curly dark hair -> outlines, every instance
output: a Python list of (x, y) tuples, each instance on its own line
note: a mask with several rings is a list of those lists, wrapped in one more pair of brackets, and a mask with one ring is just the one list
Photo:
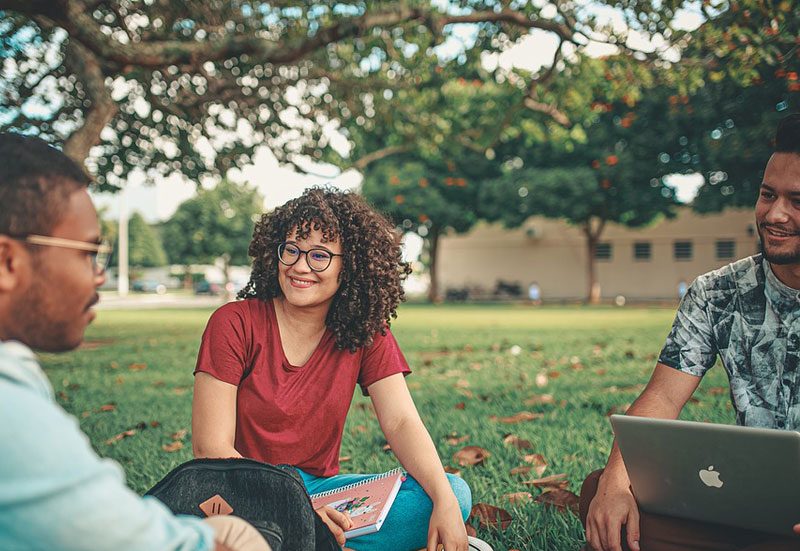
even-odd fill
[(264, 214), (256, 225), (248, 254), (254, 259), (251, 277), (248, 283), (238, 294), (238, 298), (255, 298), (266, 300), (282, 295), (278, 280), (278, 247), (295, 228), (299, 238), (304, 239), (315, 229), (322, 233), (324, 242), (339, 240), (342, 246), (342, 270), (339, 277), (340, 286), (335, 295), (326, 319), (326, 325), (334, 334), (337, 348), (353, 351), (372, 344), (376, 332), (385, 334), (391, 319), (396, 317), (397, 306), (405, 299), (402, 282), (411, 272), (409, 264), (403, 261), (399, 236), (390, 222), (375, 210), (359, 195), (326, 187), (314, 187), (270, 213)]

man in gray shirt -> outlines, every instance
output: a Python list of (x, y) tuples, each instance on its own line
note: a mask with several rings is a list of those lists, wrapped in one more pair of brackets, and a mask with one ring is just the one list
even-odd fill
[[(767, 163), (754, 214), (764, 253), (743, 259), (697, 278), (682, 299), (673, 326), (648, 385), (628, 411), (629, 415), (676, 419), (704, 376), (719, 358), (729, 377), (731, 398), (739, 425), (800, 431), (800, 114), (784, 117), (778, 127), (774, 153)], [(630, 482), (616, 443), (605, 469), (591, 474), (584, 483), (581, 498), (581, 511), (589, 547), (595, 550), (643, 549), (649, 551), (700, 549), (707, 550), (779, 550), (800, 549), (800, 539), (778, 538), (759, 532), (641, 513), (630, 490)]]
[(104, 282), (109, 249), (101, 240), (98, 218), (87, 191), (88, 178), (80, 167), (62, 153), (37, 138), (0, 133), (0, 446), (0, 548), (4, 551), (32, 550), (63, 551), (269, 551), (268, 545), (253, 527), (236, 517), (213, 517), (204, 521), (194, 517), (176, 516), (154, 498), (141, 498), (125, 486), (123, 471), (116, 463), (98, 457), (75, 420), (56, 404), (51, 386), (31, 349), (52, 352), (70, 351), (81, 343), (86, 326), (94, 319), (93, 305), (100, 299), (96, 289)]

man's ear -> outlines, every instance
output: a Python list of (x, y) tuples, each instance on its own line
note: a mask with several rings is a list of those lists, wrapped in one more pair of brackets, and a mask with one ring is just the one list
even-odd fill
[(0, 292), (8, 292), (19, 286), (23, 276), (24, 265), (27, 261), (28, 254), (20, 243), (4, 235), (0, 235)]

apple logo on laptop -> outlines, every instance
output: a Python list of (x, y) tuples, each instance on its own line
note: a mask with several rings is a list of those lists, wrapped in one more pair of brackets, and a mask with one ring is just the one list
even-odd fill
[(708, 487), (721, 488), (724, 484), (720, 477), (720, 473), (714, 470), (714, 465), (708, 467), (708, 469), (703, 469), (699, 471), (699, 476), (702, 482)]

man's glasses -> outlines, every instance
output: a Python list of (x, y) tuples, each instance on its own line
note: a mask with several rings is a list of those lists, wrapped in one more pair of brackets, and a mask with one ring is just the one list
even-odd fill
[(96, 273), (100, 274), (104, 273), (108, 266), (111, 258), (112, 248), (107, 240), (102, 240), (96, 243), (75, 240), (56, 237), (31, 234), (26, 235), (13, 235), (9, 237), (35, 245), (44, 246), (48, 246), (86, 251), (90, 253), (93, 267)]
[(310, 269), (315, 272), (321, 272), (327, 269), (330, 265), (334, 256), (344, 256), (341, 254), (335, 253), (319, 248), (314, 248), (307, 250), (302, 250), (294, 244), (283, 242), (278, 247), (278, 257), (280, 262), (287, 266), (291, 266), (297, 263), (302, 255), (306, 255), (306, 260)]

